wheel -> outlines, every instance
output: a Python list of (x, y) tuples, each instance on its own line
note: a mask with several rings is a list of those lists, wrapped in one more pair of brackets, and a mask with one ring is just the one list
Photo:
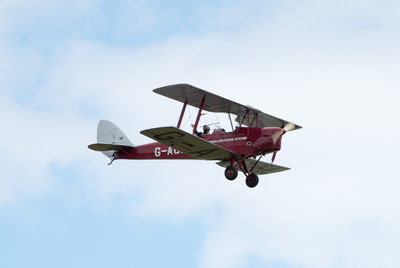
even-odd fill
[(225, 171), (225, 176), (228, 180), (232, 180), (236, 179), (236, 178), (238, 174), (238, 172), (236, 168), (232, 166), (228, 166)]
[(251, 188), (253, 188), (258, 185), (259, 180), (258, 176), (254, 173), (249, 174), (246, 178), (246, 185)]

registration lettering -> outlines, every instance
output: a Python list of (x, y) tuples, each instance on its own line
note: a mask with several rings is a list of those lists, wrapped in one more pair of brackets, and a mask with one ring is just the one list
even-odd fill
[(174, 155), (182, 154), (183, 153), (176, 149), (171, 148), (173, 147), (169, 147), (166, 149), (161, 149), (161, 147), (155, 147), (154, 152), (155, 157), (160, 157), (162, 154), (166, 154), (167, 156)]

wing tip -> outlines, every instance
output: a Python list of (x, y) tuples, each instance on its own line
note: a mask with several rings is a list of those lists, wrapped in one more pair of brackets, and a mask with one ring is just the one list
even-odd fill
[(175, 87), (195, 87), (187, 83), (176, 83), (178, 84), (173, 84), (169, 85), (156, 88), (152, 90), (155, 93), (163, 95), (162, 92), (164, 90)]

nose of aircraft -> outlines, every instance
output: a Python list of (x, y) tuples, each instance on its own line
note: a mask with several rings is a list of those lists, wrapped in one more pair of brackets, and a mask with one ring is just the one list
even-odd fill
[(254, 148), (260, 151), (274, 151), (272, 158), (272, 163), (275, 159), (277, 151), (279, 151), (281, 146), (281, 141), (282, 135), (283, 135), (287, 132), (295, 129), (297, 127), (292, 123), (285, 123), (287, 124), (282, 127), (284, 128), (274, 127), (265, 127), (261, 129), (261, 134), (259, 138), (253, 143), (253, 148)]
[(259, 149), (263, 148), (266, 150), (272, 149), (276, 142), (273, 141), (273, 138), (276, 134), (281, 132), (281, 130), (280, 128), (272, 127), (265, 127), (261, 129), (261, 136), (253, 143), (253, 147)]

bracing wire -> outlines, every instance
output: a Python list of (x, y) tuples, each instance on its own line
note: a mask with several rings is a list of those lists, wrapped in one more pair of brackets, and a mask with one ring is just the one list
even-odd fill
[(185, 116), (184, 123), (182, 124), (184, 127), (188, 127), (192, 118), (193, 112), (194, 111), (192, 107), (188, 106), (190, 107), (187, 107), (188, 112), (188, 116)]

